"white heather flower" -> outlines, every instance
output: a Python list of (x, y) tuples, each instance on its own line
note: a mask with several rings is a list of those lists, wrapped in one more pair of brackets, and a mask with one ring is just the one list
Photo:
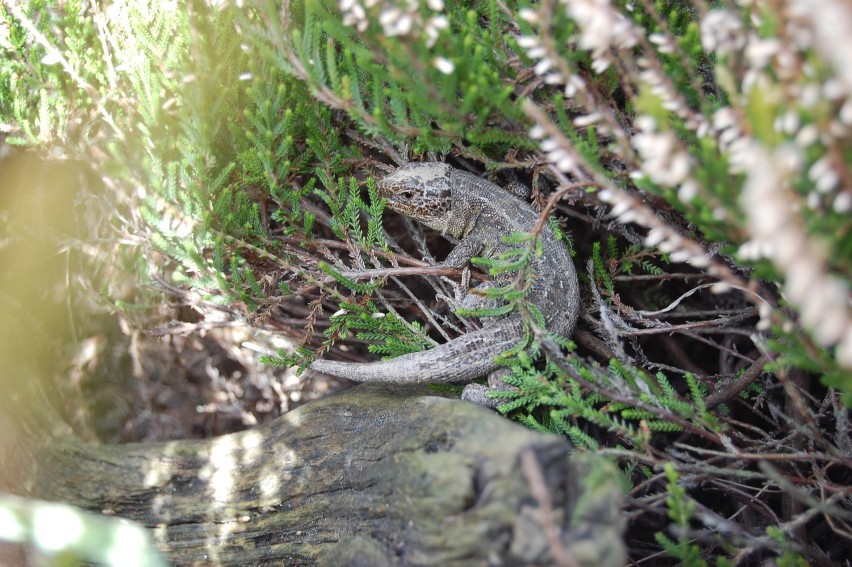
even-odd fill
[(722, 149), (728, 148), (732, 143), (740, 137), (741, 133), (735, 128), (729, 128), (724, 130), (719, 134), (718, 139), (719, 144)]
[(710, 289), (711, 293), (716, 294), (720, 294), (729, 292), (733, 287), (727, 282), (720, 281), (713, 284)]
[(731, 107), (722, 107), (713, 114), (713, 126), (716, 131), (720, 132), (733, 126), (737, 123), (736, 115), (734, 111)]
[(659, 244), (664, 239), (666, 235), (665, 231), (657, 227), (651, 229), (645, 239), (645, 245), (649, 247), (653, 247)]
[(771, 327), (771, 318), (772, 310), (770, 306), (764, 302), (761, 302), (758, 307), (759, 320), (755, 327), (759, 331), (768, 331)]
[(613, 206), (610, 211), (612, 215), (618, 217), (631, 208), (631, 204), (629, 200), (625, 199), (616, 202)]
[(852, 209), (852, 195), (849, 191), (845, 191), (837, 194), (834, 199), (833, 206), (834, 211), (841, 214), (850, 212)]
[(716, 136), (716, 140), (720, 150), (728, 153), (729, 172), (735, 174), (746, 172), (749, 167), (749, 151), (753, 143), (752, 139), (744, 135), (739, 127), (736, 113), (728, 106), (715, 112), (712, 121), (712, 126)]
[(340, 0), (339, 8), (343, 15), (343, 24), (347, 26), (355, 27), (359, 32), (363, 32), (367, 29), (369, 22), (366, 16), (366, 12), (364, 6), (356, 0)]
[(847, 137), (849, 133), (849, 129), (843, 124), (836, 120), (831, 120), (828, 125), (828, 134), (833, 137), (838, 138), (843, 138)]
[(823, 157), (814, 164), (809, 171), (808, 176), (814, 183), (818, 193), (827, 193), (833, 190), (840, 182), (840, 177), (827, 158)]
[(536, 64), (534, 68), (534, 73), (540, 76), (545, 74), (549, 70), (550, 70), (553, 65), (552, 61), (549, 58), (545, 57)]
[(555, 164), (558, 169), (563, 172), (569, 172), (573, 171), (576, 167), (576, 160), (569, 155), (566, 155), (559, 160)]
[(564, 149), (560, 147), (556, 147), (556, 148), (548, 152), (547, 155), (548, 160), (552, 162), (556, 162), (565, 158), (569, 157), (569, 155)]
[(817, 193), (812, 191), (807, 194), (806, 199), (806, 203), (809, 208), (813, 210), (816, 210), (820, 208), (822, 203), (822, 197)]
[(432, 62), (433, 66), (437, 69), (443, 74), (448, 75), (454, 72), (455, 68), (454, 64), (448, 59), (444, 57), (435, 57)]
[(536, 59), (544, 57), (547, 53), (547, 49), (543, 46), (539, 45), (540, 46), (533, 47), (527, 50), (527, 56), (532, 59)]
[(661, 99), (663, 108), (672, 112), (680, 113), (684, 108), (680, 95), (674, 88), (669, 78), (661, 74), (655, 66), (653, 62), (641, 56), (637, 61), (637, 65), (644, 70), (639, 72), (639, 81), (646, 84), (650, 88), (650, 92)]
[(837, 278), (828, 276), (820, 287), (825, 293), (809, 296), (803, 307), (802, 314), (802, 319), (805, 324), (814, 328), (816, 339), (822, 344), (832, 344), (840, 340), (850, 322), (846, 311), (834, 309), (834, 305), (844, 303), (850, 292), (844, 282)]
[(823, 102), (820, 86), (814, 83), (803, 85), (797, 101), (802, 107), (810, 109), (815, 107)]
[(794, 110), (788, 110), (788, 111), (775, 118), (775, 123), (772, 125), (776, 132), (781, 132), (785, 134), (791, 134), (799, 129), (799, 113)]
[(596, 123), (600, 121), (603, 117), (600, 112), (593, 112), (590, 114), (576, 117), (573, 121), (574, 125), (580, 128), (588, 126)]
[(685, 250), (676, 250), (670, 254), (669, 258), (671, 262), (676, 263), (680, 263), (685, 262), (692, 256)]
[(649, 34), (648, 38), (650, 42), (658, 46), (660, 53), (668, 54), (674, 52), (674, 48), (671, 37), (669, 35), (661, 33), (654, 33), (650, 35)]
[[(784, 274), (785, 284), (784, 291), (789, 300), (798, 307), (803, 324), (813, 332), (816, 340), (825, 347), (844, 342), (838, 350), (838, 362), (847, 367), (852, 367), (851, 361), (839, 356), (852, 329), (848, 283), (830, 274), (822, 247), (811, 241), (801, 219), (796, 213), (798, 199), (788, 184), (789, 180), (795, 178), (802, 166), (800, 150), (793, 146), (781, 146), (773, 152), (755, 143), (748, 150), (748, 175), (742, 191), (742, 207), (747, 219), (747, 228), (752, 236), (752, 242), (741, 247), (740, 253), (753, 255), (770, 253), (773, 264)], [(819, 177), (831, 170), (830, 165), (818, 162), (810, 168), (809, 177)], [(769, 324), (761, 312), (761, 324)]]
[[(384, 35), (388, 37), (396, 37), (412, 35), (417, 39), (425, 35), (427, 48), (434, 46), (440, 31), (449, 27), (449, 21), (443, 14), (432, 16), (424, 20), (419, 11), (420, 7), (420, 2), (416, 0), (410, 0), (393, 2), (386, 0), (339, 0), (338, 6), (343, 16), (344, 25), (355, 27), (359, 32), (364, 32), (369, 25), (368, 11), (372, 14), (378, 13), (378, 20)], [(432, 11), (441, 12), (444, 8), (444, 0), (427, 0), (427, 5)]]
[[(726, 150), (729, 154), (730, 170), (733, 173), (738, 173), (744, 171), (745, 166), (747, 166), (748, 151), (753, 142), (750, 138), (743, 136), (737, 138), (728, 146)], [(739, 168), (734, 166), (743, 166)]]
[(681, 185), (677, 194), (679, 200), (685, 204), (690, 202), (699, 194), (699, 187), (696, 181), (688, 177)]
[(836, 356), (839, 364), (846, 368), (852, 368), (852, 326), (846, 328), (845, 336), (837, 347)]
[(674, 133), (670, 131), (660, 132), (654, 132), (655, 122), (650, 116), (642, 116), (636, 119), (635, 124), (640, 133), (634, 135), (632, 139), (633, 144), (642, 159), (641, 170), (654, 182), (667, 187), (674, 187), (685, 181), (691, 166), (691, 159), (688, 153), (683, 149)]
[(615, 191), (609, 189), (605, 189), (597, 193), (597, 198), (603, 202), (611, 204), (616, 201), (618, 196)]
[(848, 126), (852, 126), (852, 99), (849, 99), (844, 103), (839, 112), (839, 116), (841, 123)]
[(542, 141), (540, 146), (543, 152), (551, 152), (555, 150), (559, 147), (559, 142), (554, 138), (547, 138)]
[(529, 136), (534, 139), (539, 139), (543, 138), (546, 134), (546, 130), (540, 125), (536, 124), (531, 128), (529, 132)]
[(799, 171), (803, 166), (803, 156), (801, 151), (794, 144), (785, 144), (778, 147), (775, 153), (775, 160), (781, 167), (781, 173), (792, 176), (799, 173)]
[(618, 216), (619, 221), (623, 224), (627, 224), (632, 223), (638, 221), (639, 217), (635, 210), (630, 209), (624, 212)]
[(540, 16), (538, 12), (532, 9), (528, 8), (522, 8), (518, 14), (519, 18), (533, 25), (538, 25), (540, 22)]
[(382, 26), (384, 35), (388, 37), (401, 36), (407, 35), (411, 31), (414, 24), (414, 19), (412, 15), (403, 11), (396, 7), (387, 7), (379, 14), (379, 22)]
[[(813, 36), (814, 47), (834, 69), (837, 75), (837, 79), (843, 82), (848, 92), (852, 92), (852, 67), (849, 63), (849, 55), (852, 51), (852, 6), (845, 0), (822, 0), (817, 7), (813, 6), (802, 14), (809, 19), (815, 32)], [(795, 3), (806, 6), (811, 3), (799, 0)]]
[(737, 256), (743, 260), (748, 261), (755, 261), (761, 258), (759, 247), (754, 240), (749, 240), (740, 245), (737, 251)]
[(612, 62), (610, 49), (629, 49), (637, 45), (639, 36), (632, 23), (612, 6), (609, 0), (563, 0), (567, 5), (567, 13), (578, 25), (581, 31), (578, 45), (583, 49), (591, 51), (593, 69), (599, 73), (605, 71)]
[(425, 33), (427, 37), (426, 45), (430, 48), (434, 46), (439, 36), (441, 30), (448, 29), (449, 27), (449, 22), (446, 16), (440, 15), (442, 16), (434, 16), (428, 19), (425, 26)]
[(720, 54), (725, 54), (741, 50), (745, 46), (746, 38), (743, 28), (743, 23), (738, 15), (727, 10), (713, 10), (708, 13), (701, 22), (700, 26), (702, 47), (708, 51), (715, 51)]
[(641, 115), (637, 117), (634, 123), (636, 128), (640, 130), (645, 130), (652, 131), (656, 129), (656, 120), (652, 116), (648, 115)]
[(682, 247), (683, 243), (683, 238), (679, 235), (673, 232), (668, 234), (666, 239), (662, 241), (658, 247), (659, 250), (664, 253), (669, 254)]
[(604, 57), (593, 58), (592, 65), (592, 70), (598, 74), (602, 74), (608, 68), (611, 63), (611, 61), (608, 54)]
[[(566, 83), (565, 89), (564, 93), (567, 98), (571, 98), (575, 96), (578, 92), (585, 90), (585, 83), (582, 78), (576, 75), (571, 75)], [(852, 120), (849, 121), (852, 123)]]
[(533, 48), (539, 47), (541, 45), (538, 37), (534, 36), (518, 36), (516, 40), (519, 46), (527, 50)]
[(815, 124), (808, 124), (800, 129), (795, 138), (796, 145), (801, 148), (805, 148), (816, 142), (819, 138), (819, 130)]
[(752, 69), (759, 69), (764, 67), (769, 64), (772, 59), (781, 49), (781, 42), (776, 38), (762, 38), (752, 33), (749, 37), (745, 50), (745, 55)]
[(677, 113), (684, 108), (680, 101), (675, 98), (667, 97), (667, 100), (664, 101), (662, 106), (666, 110)]
[(799, 129), (800, 121), (799, 113), (794, 110), (789, 110), (777, 118), (775, 126), (776, 131), (782, 132), (786, 134), (791, 135)]

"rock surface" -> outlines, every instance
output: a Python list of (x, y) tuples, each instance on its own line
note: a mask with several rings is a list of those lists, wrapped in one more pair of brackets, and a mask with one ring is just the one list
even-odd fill
[(193, 441), (115, 446), (87, 444), (74, 440), (43, 445), (37, 459), (37, 473), (26, 482), (30, 496), (63, 502), (133, 520), (153, 529), (155, 542), (171, 565), (445, 565), (571, 565), (620, 565), (624, 562), (619, 506), (621, 497), (613, 467), (590, 454), (570, 456), (570, 445), (558, 437), (535, 433), (473, 404), (442, 398), (427, 390), (377, 385), (364, 385), (301, 407), (266, 426), (205, 441)]

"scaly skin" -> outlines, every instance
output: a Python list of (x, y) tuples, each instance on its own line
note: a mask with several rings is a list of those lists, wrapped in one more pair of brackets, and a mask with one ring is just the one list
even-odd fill
[[(502, 237), (515, 232), (532, 232), (540, 217), (526, 202), (488, 181), (440, 162), (408, 163), (377, 184), (379, 194), (387, 200), (389, 207), (459, 241), (440, 267), (463, 268), (473, 256), (495, 258), (513, 247), (502, 242)], [(403, 355), (390, 360), (370, 363), (351, 363), (323, 360), (312, 362), (312, 370), (362, 382), (420, 383), (465, 383), (498, 370), (494, 357), (518, 344), (521, 339), (523, 324), (520, 314), (514, 313), (501, 318), (489, 318), (483, 328), (466, 334), (430, 350)], [(580, 302), (576, 272), (566, 247), (556, 239), (549, 226), (545, 225), (540, 237), (544, 253), (531, 262), (535, 280), (527, 299), (544, 314), (548, 329), (564, 336), (570, 335), (576, 323)], [(465, 307), (482, 307), (483, 301), (479, 296), (468, 294), (462, 302)], [(501, 275), (497, 283), (509, 282), (514, 274)]]

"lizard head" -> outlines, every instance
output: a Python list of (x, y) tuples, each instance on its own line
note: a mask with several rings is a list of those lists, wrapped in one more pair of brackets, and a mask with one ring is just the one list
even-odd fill
[(388, 206), (393, 210), (415, 219), (432, 228), (444, 231), (451, 205), (451, 182), (450, 178), (452, 169), (449, 165), (437, 162), (408, 163), (377, 183), (378, 194), (387, 200)]

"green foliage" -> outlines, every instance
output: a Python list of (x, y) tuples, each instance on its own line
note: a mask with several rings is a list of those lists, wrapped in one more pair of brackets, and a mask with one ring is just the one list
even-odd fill
[[(266, 27), (277, 21), (275, 4), (269, 2), (258, 7), (259, 18), (255, 24), (257, 46), (276, 60), (282, 70), (300, 77), (315, 92), (334, 97), (334, 104), (344, 109), (368, 134), (380, 134), (394, 141), (410, 143), (415, 151), (448, 151), (455, 143), (466, 141), (481, 148), (507, 149), (533, 146), (522, 133), (521, 115), (513, 96), (513, 89), (504, 80), (515, 75), (509, 54), (497, 49), (504, 41), (503, 32), (509, 24), (506, 14), (490, 1), (482, 5), (487, 15), (464, 9), (463, 5), (447, 5), (447, 29), (442, 29), (435, 19), (437, 15), (424, 7), (415, 14), (417, 37), (391, 37), (374, 33), (358, 34), (353, 27), (342, 24), (337, 11), (337, 3), (330, 0), (309, 0), (304, 7), (304, 13), (293, 14), (286, 32)], [(380, 28), (377, 14), (372, 9), (367, 16), (370, 31)], [(446, 74), (441, 68), (444, 59), (454, 70)]]
[(28, 558), (42, 565), (53, 567), (64, 567), (88, 565), (95, 563), (109, 567), (126, 566), (128, 554), (133, 557), (133, 564), (142, 567), (164, 567), (168, 565), (154, 546), (149, 534), (143, 526), (127, 520), (95, 514), (64, 504), (26, 499), (4, 493), (0, 498), (0, 515), (3, 521), (3, 528), (0, 532), (0, 541), (28, 546)]
[[(806, 558), (801, 555), (791, 551), (784, 551), (776, 560), (778, 567), (807, 567), (809, 563)], [(783, 548), (788, 547), (788, 539), (784, 531), (774, 526), (768, 526), (766, 530), (767, 535), (779, 544)]]
[[(489, 317), (502, 316), (520, 309), (528, 313), (534, 318), (534, 306), (526, 303), (524, 299), (531, 289), (535, 275), (532, 266), (532, 261), (543, 253), (541, 242), (536, 236), (526, 233), (514, 233), (502, 237), (503, 242), (514, 247), (493, 258), (473, 258), (471, 263), (486, 269), (489, 275), (497, 277), (499, 281), (506, 281), (507, 277), (512, 277), (505, 285), (488, 286), (484, 291), (484, 296), (489, 299), (498, 300), (502, 305), (492, 308), (469, 309), (461, 308), (456, 311), (461, 316)], [(540, 324), (544, 318), (539, 317)]]
[[(38, 1), (19, 6), (5, 3), (0, 7), (0, 21), (6, 24), (5, 33), (0, 33), (0, 51), (18, 57), (3, 57), (0, 66), (0, 114), (4, 130), (15, 128), (15, 132), (8, 138), (8, 142), (37, 146), (66, 141), (69, 117), (78, 110), (85, 112), (93, 110), (94, 102), (87, 92), (81, 93), (82, 84), (74, 84), (63, 69), (63, 64), (67, 64), (66, 52), (78, 62), (85, 62), (92, 76), (100, 76), (103, 63), (99, 56), (87, 61), (83, 50), (95, 40), (91, 21), (82, 21), (80, 3), (69, 3), (68, 8), (50, 18), (34, 17), (48, 10), (50, 2)], [(71, 32), (65, 40), (70, 44), (67, 50), (37, 41), (35, 37), (51, 36), (51, 26), (67, 27)]]
[(342, 335), (353, 332), (359, 340), (376, 341), (368, 346), (371, 352), (383, 354), (388, 359), (399, 355), (422, 350), (429, 345), (420, 325), (416, 323), (407, 324), (397, 316), (393, 314), (380, 314), (374, 304), (368, 301), (366, 308), (351, 304), (346, 304), (341, 307), (345, 312), (332, 318), (332, 325), (326, 333), (327, 336)]
[[(616, 238), (610, 234), (605, 243), (605, 250), (600, 242), (594, 242), (592, 246), (592, 255), (593, 269), (596, 286), (605, 290), (607, 296), (611, 297), (616, 294), (615, 277), (621, 275), (632, 275), (637, 267), (646, 274), (661, 275), (665, 272), (651, 260), (657, 257), (637, 244), (632, 244), (621, 249)], [(658, 260), (665, 260), (664, 257)]]
[(661, 532), (655, 534), (657, 542), (663, 547), (667, 554), (679, 560), (683, 565), (691, 567), (704, 567), (708, 564), (702, 557), (702, 551), (699, 545), (689, 541), (687, 534), (690, 526), (690, 522), (695, 512), (696, 504), (687, 494), (685, 489), (678, 482), (678, 475), (671, 463), (665, 463), (664, 469), (668, 482), (668, 495), (666, 499), (669, 516), (674, 523), (672, 528), (676, 533), (677, 540), (673, 540)]
[[(341, 309), (330, 318), (331, 326), (325, 331), (326, 341), (323, 348), (328, 348), (339, 338), (352, 334), (359, 340), (369, 342), (368, 348), (369, 352), (380, 354), (385, 358), (392, 358), (405, 354), (423, 350), (431, 344), (421, 325), (416, 322), (408, 323), (393, 313), (381, 313), (375, 303), (368, 301), (363, 305), (352, 303), (341, 303)], [(274, 355), (263, 356), (263, 362), (270, 365), (287, 367), (298, 366), (300, 371), (304, 370), (313, 358), (314, 354), (310, 349), (300, 348), (291, 353), (281, 349)], [(349, 280), (342, 283), (348, 285), (355, 283)]]
[(328, 265), (324, 263), (320, 263), (318, 267), (322, 271), (333, 277), (338, 283), (354, 292), (362, 294), (369, 294), (376, 290), (379, 286), (379, 283), (362, 284), (352, 279), (345, 276)]
[[(373, 181), (367, 184), (369, 202), (362, 201), (360, 194), (360, 187), (356, 179), (350, 177), (348, 185), (341, 178), (336, 185), (323, 172), (318, 170), (317, 175), (326, 190), (317, 189), (313, 193), (323, 200), (331, 211), (330, 228), (338, 238), (343, 239), (351, 238), (364, 249), (368, 249), (374, 245), (380, 247), (386, 246), (382, 232), (381, 217), (385, 203), (378, 197)], [(362, 212), (367, 214), (367, 230), (366, 235), (362, 229), (361, 218)]]
[(618, 392), (617, 396), (604, 396), (596, 392), (591, 392), (553, 364), (547, 364), (543, 371), (534, 366), (535, 356), (524, 356), (513, 364), (513, 373), (503, 380), (517, 389), (493, 393), (494, 397), (507, 398), (507, 402), (499, 407), (502, 412), (516, 412), (519, 420), (535, 429), (568, 436), (578, 447), (597, 448), (597, 443), (579, 427), (580, 423), (592, 424), (615, 435), (635, 447), (646, 446), (650, 440), (650, 432), (678, 432), (683, 430), (683, 424), (688, 422), (718, 433), (721, 426), (704, 404), (705, 389), (690, 373), (685, 376), (692, 399), (688, 401), (681, 397), (664, 374), (659, 372), (653, 378), (634, 368), (625, 366), (613, 358), (608, 369), (589, 368), (576, 359), (569, 362), (584, 380), (599, 385), (603, 391)]

